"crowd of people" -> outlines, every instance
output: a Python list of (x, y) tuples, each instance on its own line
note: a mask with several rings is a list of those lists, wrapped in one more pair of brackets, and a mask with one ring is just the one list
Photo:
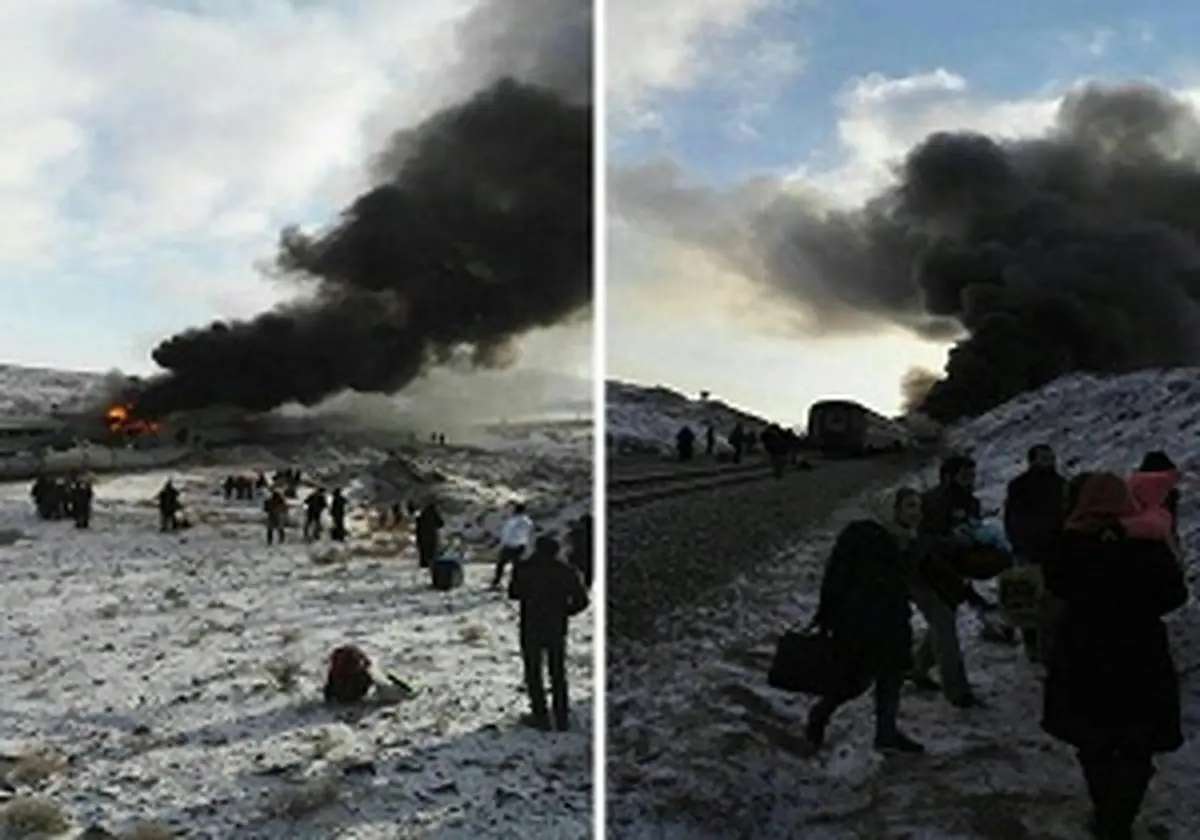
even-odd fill
[[(1020, 633), (1026, 657), (1044, 671), (1042, 730), (1075, 749), (1093, 808), (1092, 833), (1104, 840), (1128, 839), (1154, 772), (1153, 756), (1182, 746), (1180, 687), (1162, 618), (1187, 603), (1187, 593), (1178, 531), (1179, 471), (1165, 452), (1151, 452), (1130, 476), (1093, 471), (1068, 478), (1059, 473), (1053, 449), (1042, 444), (1028, 451), (1028, 468), (1007, 486), (1002, 529), (988, 528), (976, 491), (976, 464), (969, 456), (953, 456), (942, 462), (938, 485), (925, 493), (905, 487), (882, 499), (874, 516), (850, 523), (838, 536), (828, 561), (812, 628), (830, 643), (836, 664), (807, 719), (805, 735), (815, 750), (823, 745), (831, 717), (840, 706), (874, 688), (876, 748), (920, 754), (924, 746), (898, 728), (902, 689), (907, 681), (924, 691), (940, 691), (954, 707), (971, 708), (983, 704), (969, 680), (959, 637), (958, 612), (965, 606), (994, 617), (1001, 606), (977, 592), (969, 566), (972, 550), (1003, 548), (1015, 568), (1032, 570), (1040, 588), (1033, 617), (1000, 638)], [(928, 625), (923, 639), (915, 646), (910, 620), (914, 606)]]
[[(776, 477), (782, 477), (789, 460), (794, 460), (799, 452), (801, 440), (794, 430), (785, 428), (777, 424), (770, 424), (757, 432), (737, 422), (726, 437), (730, 450), (729, 459), (735, 464), (740, 464), (746, 454), (753, 453), (760, 445), (768, 458)], [(696, 455), (696, 432), (686, 424), (677, 431), (675, 439), (675, 449), (679, 461), (685, 463), (693, 461)], [(715, 427), (707, 425), (704, 434), (705, 455), (711, 458), (717, 457), (718, 436)]]
[(91, 478), (81, 473), (74, 472), (65, 477), (52, 477), (44, 474), (37, 476), (31, 488), (30, 495), (39, 518), (49, 521), (66, 520), (73, 521), (78, 529), (86, 529), (90, 527), (94, 497), (94, 487)]

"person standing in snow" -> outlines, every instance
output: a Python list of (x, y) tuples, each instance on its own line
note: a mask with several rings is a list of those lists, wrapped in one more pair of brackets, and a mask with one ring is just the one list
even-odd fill
[(432, 568), (440, 553), (440, 529), (446, 525), (434, 501), (430, 501), (422, 508), (415, 521), (415, 537), (420, 568)]
[(705, 432), (705, 452), (708, 457), (712, 457), (715, 452), (716, 440), (714, 428), (710, 425), (707, 425)]
[[(974, 494), (976, 465), (973, 459), (965, 456), (951, 456), (942, 463), (939, 472), (940, 483), (922, 496), (921, 535), (928, 549), (922, 557), (917, 577), (910, 589), (911, 598), (927, 623), (927, 630), (915, 653), (913, 670), (910, 677), (917, 687), (926, 690), (941, 689), (948, 700), (958, 708), (968, 708), (981, 705), (968, 682), (957, 627), (957, 610), (964, 602), (982, 610), (991, 607), (974, 589), (955, 568), (955, 556), (962, 546), (954, 536), (955, 529), (963, 523), (980, 518), (981, 504)], [(936, 662), (942, 682), (940, 686), (928, 674)]]
[(876, 518), (850, 522), (837, 538), (824, 573), (814, 625), (831, 637), (842, 670), (839, 690), (820, 699), (810, 710), (805, 731), (806, 738), (815, 749), (823, 746), (826, 730), (834, 711), (874, 685), (876, 750), (923, 753), (923, 746), (897, 729), (897, 718), (905, 675), (912, 665), (912, 638), (909, 581), (921, 550), (916, 532), (921, 518), (921, 495), (913, 488), (903, 488), (880, 499)]
[(517, 502), (513, 504), (510, 515), (502, 523), (500, 538), (500, 548), (492, 584), (492, 589), (499, 589), (502, 585), (505, 570), (509, 564), (515, 565), (525, 557), (534, 538), (535, 527), (533, 521), (526, 513), (525, 504)]
[(181, 509), (180, 494), (171, 480), (167, 480), (157, 495), (157, 502), (160, 518), (160, 529), (163, 533), (178, 530), (179, 526), (178, 515)]
[(695, 433), (688, 425), (681, 427), (676, 436), (676, 447), (678, 458), (680, 462), (690, 462), (694, 456)]
[(303, 538), (307, 541), (319, 540), (322, 533), (322, 516), (327, 506), (327, 500), (323, 489), (318, 488), (308, 495), (304, 501), (305, 509), (305, 520), (303, 530)]
[[(1030, 448), (1027, 454), (1027, 469), (1007, 485), (1003, 516), (1005, 531), (1018, 562), (1032, 564), (1044, 570), (1045, 563), (1056, 552), (1065, 514), (1066, 479), (1058, 472), (1056, 457), (1052, 448), (1044, 443)], [(1033, 662), (1043, 661), (1039, 639), (1041, 626), (1022, 629), (1022, 639), (1027, 656)]]
[(741, 423), (737, 422), (728, 438), (733, 451), (732, 460), (733, 464), (740, 464), (747, 441), (746, 433)]
[(345, 520), (347, 511), (347, 501), (341, 488), (335, 488), (332, 493), (329, 506), (331, 521), (330, 538), (337, 542), (344, 542), (347, 536)]
[(594, 576), (593, 539), (593, 518), (591, 513), (584, 513), (572, 526), (568, 534), (569, 550), (569, 562), (579, 573), (586, 587), (590, 591)]
[(281, 492), (277, 489), (272, 491), (265, 501), (263, 507), (266, 516), (267, 544), (272, 546), (277, 538), (279, 543), (284, 543), (286, 538), (286, 523), (288, 508), (287, 501)]
[[(589, 600), (582, 580), (574, 568), (559, 559), (560, 544), (553, 537), (539, 537), (529, 559), (515, 563), (507, 595), (520, 603), (519, 633), (525, 683), (532, 711), (522, 722), (537, 729), (565, 731), (569, 730), (569, 696), (566, 672), (566, 650), (569, 619), (587, 608)], [(547, 704), (543, 670), (549, 671), (551, 698), (550, 709)]]
[(80, 529), (86, 529), (90, 527), (94, 496), (92, 485), (88, 479), (81, 476), (72, 483), (70, 490), (71, 509), (76, 527)]
[(1099, 473), (1084, 480), (1065, 525), (1056, 562), (1047, 568), (1046, 586), (1067, 605), (1050, 658), (1043, 701), (1042, 729), (1075, 749), (1093, 807), (1093, 834), (1106, 840), (1128, 840), (1155, 770), (1153, 755), (1177, 750), (1183, 743), (1180, 687), (1162, 617), (1187, 604), (1188, 592), (1181, 567), (1164, 542), (1129, 538), (1119, 520), (1137, 512), (1127, 482), (1113, 473)]

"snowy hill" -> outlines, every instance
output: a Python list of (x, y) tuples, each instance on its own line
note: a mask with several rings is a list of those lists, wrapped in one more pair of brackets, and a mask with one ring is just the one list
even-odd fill
[(0, 365), (0, 417), (23, 417), (46, 415), (57, 407), (67, 411), (84, 407), (102, 388), (107, 374), (91, 372), (78, 372), (7, 365)]
[[(0, 745), (0, 827), (25, 816), (46, 826), (61, 818), (65, 839), (94, 824), (123, 836), (391, 840), (402, 825), (407, 836), (466, 838), (529, 836), (572, 839), (590, 834), (591, 613), (575, 620), (567, 650), (575, 729), (553, 734), (526, 730), (516, 723), (528, 703), (522, 692), (515, 605), (489, 587), (503, 505), (523, 498), (540, 529), (560, 536), (567, 521), (591, 506), (590, 427), (546, 424), (513, 429), (496, 445), (412, 444), (406, 434), (380, 432), (374, 444), (359, 434), (322, 433), (303, 439), (217, 450), (213, 464), (98, 478), (93, 526), (87, 531), (33, 517), (26, 484), (0, 484), (0, 619), (10, 631), (0, 643), (0, 686), (6, 722)], [(261, 501), (224, 500), (219, 488), (225, 475), (297, 466), (314, 485), (348, 489), (350, 539), (343, 548), (301, 542), (296, 503), (286, 546), (265, 546)], [(411, 699), (336, 712), (318, 704), (329, 649), (350, 640), (418, 688)], [(468, 557), (465, 586), (447, 593), (432, 591), (416, 560), (410, 520), (397, 529), (378, 522), (377, 513), (394, 502), (438, 500), (445, 520), (444, 537), (461, 539)], [(193, 528), (178, 535), (159, 533), (152, 496), (168, 476), (179, 486)], [(68, 375), (22, 371), (9, 378), (43, 399)], [(126, 834), (141, 822), (155, 823), (172, 833)]]
[(662, 386), (650, 387), (617, 381), (607, 381), (606, 386), (606, 436), (613, 451), (669, 451), (674, 447), (675, 435), (683, 425), (689, 425), (699, 437), (710, 424), (715, 428), (719, 440), (723, 441), (736, 423), (741, 422), (749, 429), (759, 429), (770, 421), (716, 400), (703, 401)]
[[(610, 654), (609, 779), (618, 794), (610, 800), (611, 837), (621, 840), (688, 838), (714, 840), (736, 830), (764, 836), (802, 836), (822, 840), (857, 838), (1029, 838), (1065, 840), (1082, 837), (1088, 804), (1073, 753), (1040, 731), (1041, 686), (1037, 672), (1016, 648), (980, 642), (978, 617), (963, 610), (960, 629), (969, 676), (987, 706), (967, 713), (954, 711), (940, 698), (905, 691), (900, 714), (901, 725), (929, 747), (927, 757), (885, 760), (871, 750), (872, 723), (870, 698), (852, 703), (835, 717), (828, 746), (814, 758), (797, 745), (811, 699), (783, 694), (767, 687), (764, 673), (781, 630), (807, 622), (814, 611), (822, 568), (838, 526), (865, 512), (860, 499), (781, 557), (717, 595), (690, 622), (692, 637), (654, 648)], [(1093, 468), (1129, 472), (1148, 450), (1165, 449), (1186, 471), (1179, 514), (1194, 592), (1200, 568), (1200, 369), (1107, 377), (1069, 376), (950, 430), (950, 443), (975, 454), (984, 508), (999, 509), (1007, 481), (1023, 469), (1027, 448), (1039, 442), (1054, 446), (1068, 475)], [(1193, 601), (1168, 619), (1176, 664), (1182, 676), (1186, 746), (1161, 758), (1140, 823), (1146, 837), (1200, 837), (1200, 803), (1193, 794), (1200, 775), (1200, 603)], [(905, 480), (910, 485), (930, 484), (933, 468)], [(691, 824), (678, 823), (680, 812), (694, 815)]]

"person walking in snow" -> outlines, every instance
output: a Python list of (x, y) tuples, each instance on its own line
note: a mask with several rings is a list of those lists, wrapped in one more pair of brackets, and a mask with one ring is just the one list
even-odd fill
[(415, 537), (420, 568), (432, 568), (440, 553), (440, 530), (444, 527), (445, 523), (434, 501), (430, 501), (422, 508), (415, 521)]
[(1155, 770), (1153, 755), (1177, 750), (1183, 743), (1180, 686), (1162, 618), (1186, 604), (1188, 593), (1182, 569), (1163, 541), (1129, 538), (1119, 521), (1138, 510), (1126, 481), (1113, 473), (1099, 473), (1083, 480), (1064, 528), (1056, 562), (1047, 567), (1046, 586), (1067, 605), (1050, 657), (1043, 701), (1042, 729), (1075, 749), (1093, 807), (1093, 833), (1104, 840), (1128, 840)]
[(505, 570), (509, 564), (516, 564), (524, 558), (533, 541), (535, 528), (532, 520), (526, 513), (525, 504), (517, 502), (513, 504), (510, 515), (502, 523), (500, 538), (500, 547), (492, 586), (493, 590), (501, 588)]
[[(940, 483), (922, 496), (922, 514), (919, 529), (926, 548), (910, 590), (912, 601), (925, 619), (928, 628), (915, 653), (911, 679), (917, 687), (926, 690), (941, 689), (948, 700), (957, 707), (968, 708), (981, 705), (968, 683), (957, 626), (957, 610), (965, 602), (981, 610), (992, 607), (955, 568), (955, 556), (963, 547), (953, 533), (962, 524), (980, 518), (981, 506), (975, 494), (975, 461), (967, 456), (951, 456), (942, 463), (939, 472)], [(940, 686), (928, 674), (936, 662), (942, 682)]]
[(178, 515), (181, 509), (180, 494), (171, 480), (167, 480), (157, 495), (157, 503), (160, 519), (160, 529), (163, 533), (177, 531), (179, 527)]
[[(589, 600), (582, 580), (574, 568), (559, 559), (560, 544), (550, 536), (538, 537), (531, 558), (515, 563), (507, 595), (520, 603), (519, 634), (525, 684), (532, 712), (521, 721), (537, 729), (565, 731), (569, 729), (569, 695), (566, 671), (566, 650), (569, 619), (587, 608)], [(548, 709), (543, 671), (549, 672), (551, 699)]]
[(814, 625), (828, 635), (837, 653), (840, 686), (811, 707), (805, 730), (806, 738), (815, 749), (823, 746), (827, 727), (836, 710), (874, 686), (876, 750), (913, 753), (924, 752), (923, 746), (898, 730), (897, 719), (905, 675), (912, 665), (912, 638), (909, 581), (922, 549), (916, 534), (921, 517), (921, 495), (913, 488), (903, 488), (880, 499), (876, 518), (853, 521), (839, 534), (825, 570)]
[[(1044, 571), (1045, 564), (1056, 552), (1065, 514), (1066, 479), (1058, 472), (1056, 456), (1052, 448), (1044, 443), (1030, 448), (1027, 454), (1027, 469), (1008, 484), (1005, 498), (1003, 516), (1005, 532), (1013, 548), (1017, 562), (1031, 564)], [(1027, 656), (1033, 662), (1043, 661), (1040, 637), (1043, 629), (1039, 621), (1039, 626), (1022, 629), (1022, 639)]]
[(279, 543), (284, 543), (286, 538), (286, 523), (288, 508), (287, 501), (281, 492), (277, 489), (272, 491), (265, 501), (263, 508), (266, 516), (267, 544), (272, 546), (277, 538)]
[(707, 425), (705, 432), (705, 452), (708, 457), (712, 457), (715, 452), (716, 440), (715, 431), (712, 425)]
[(746, 432), (742, 425), (739, 421), (735, 425), (728, 439), (733, 451), (732, 461), (735, 465), (740, 463), (746, 446), (747, 440)]
[(303, 530), (303, 538), (307, 541), (319, 540), (322, 533), (322, 516), (327, 507), (327, 500), (323, 489), (318, 488), (308, 495), (304, 501), (305, 511), (305, 520)]

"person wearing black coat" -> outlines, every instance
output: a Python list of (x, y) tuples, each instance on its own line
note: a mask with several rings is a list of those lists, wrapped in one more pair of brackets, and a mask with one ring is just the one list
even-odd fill
[[(525, 683), (531, 706), (531, 714), (522, 720), (526, 724), (542, 730), (551, 729), (551, 709), (553, 713), (553, 728), (559, 731), (569, 730), (569, 700), (566, 670), (566, 650), (569, 619), (587, 608), (589, 599), (581, 577), (573, 567), (559, 558), (560, 545), (553, 537), (543, 536), (537, 539), (530, 558), (515, 563), (507, 595), (520, 603), (519, 635)], [(549, 671), (551, 695), (550, 710), (547, 707), (543, 670)]]
[(415, 534), (419, 560), (419, 567), (424, 568), (431, 568), (437, 560), (440, 548), (440, 530), (445, 524), (435, 502), (429, 502), (421, 510), (415, 521)]
[(1048, 666), (1041, 727), (1051, 736), (1075, 747), (1094, 811), (1093, 832), (1103, 840), (1129, 840), (1154, 770), (1153, 755), (1178, 749), (1183, 743), (1180, 688), (1162, 617), (1186, 604), (1188, 595), (1181, 565), (1164, 542), (1128, 538), (1117, 520), (1137, 510), (1127, 485), (1120, 476), (1103, 472), (1086, 479), (1065, 526), (1056, 562), (1048, 570), (1047, 587), (1067, 604)]
[[(1048, 445), (1040, 444), (1032, 447), (1027, 454), (1028, 469), (1008, 483), (1003, 514), (1005, 531), (1019, 561), (1043, 568), (1047, 560), (1054, 557), (1065, 513), (1066, 480), (1058, 471), (1054, 452)], [(1027, 656), (1033, 662), (1041, 661), (1043, 626), (1022, 628), (1022, 638)]]
[(924, 747), (898, 730), (897, 719), (904, 676), (911, 666), (912, 638), (909, 592), (910, 570), (915, 561), (910, 553), (916, 550), (915, 530), (921, 514), (919, 493), (909, 488), (898, 490), (881, 513), (881, 521), (863, 520), (852, 522), (838, 535), (826, 568), (814, 625), (830, 636), (839, 662), (838, 688), (812, 706), (804, 733), (814, 748), (822, 747), (830, 718), (841, 705), (859, 696), (874, 684), (876, 749), (921, 753)]

